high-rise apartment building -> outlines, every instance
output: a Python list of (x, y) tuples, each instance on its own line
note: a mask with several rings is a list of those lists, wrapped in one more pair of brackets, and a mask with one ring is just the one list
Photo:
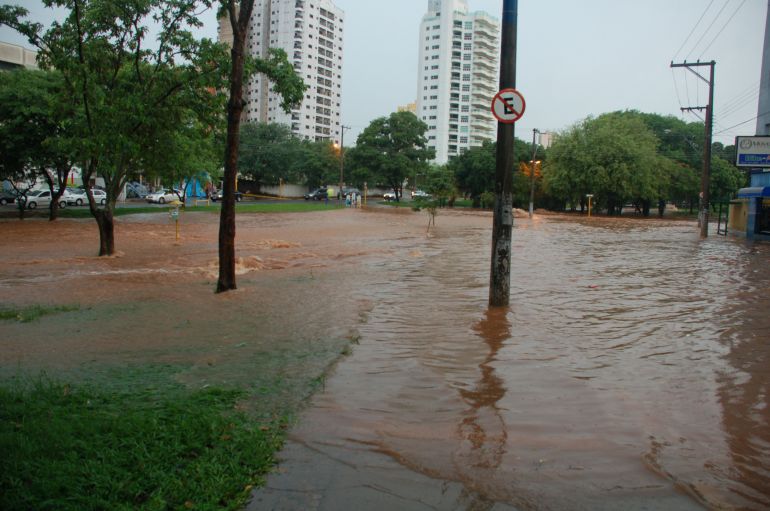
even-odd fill
[[(339, 143), (341, 136), (341, 87), (343, 63), (343, 38), (344, 12), (335, 6), (331, 0), (256, 0), (246, 39), (246, 49), (252, 55), (265, 58), (268, 48), (281, 48), (286, 52), (295, 69), (308, 86), (303, 104), (287, 115), (280, 107), (281, 101), (280, 95), (271, 91), (271, 86), (267, 78), (261, 75), (254, 75), (244, 87), (245, 106), (243, 118), (247, 121), (273, 122), (288, 125), (296, 136), (313, 140), (331, 140)], [(232, 32), (227, 19), (220, 20), (219, 39), (224, 42), (232, 42)]]
[(470, 12), (467, 0), (429, 0), (427, 13), (423, 18), (420, 30), (420, 44), (418, 68), (417, 116), (427, 124), (429, 145), (436, 149), (436, 162), (441, 164), (475, 146), (480, 146), (486, 140), (494, 140), (496, 136), (496, 122), (491, 112), (491, 104), (498, 87), (500, 44), (500, 22), (485, 12)]

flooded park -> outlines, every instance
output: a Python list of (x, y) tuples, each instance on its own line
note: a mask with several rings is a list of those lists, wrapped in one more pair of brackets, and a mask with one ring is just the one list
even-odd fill
[(770, 245), (717, 235), (701, 241), (693, 221), (539, 215), (514, 221), (510, 308), (487, 309), (492, 214), (481, 212), (441, 211), (429, 233), (426, 215), (405, 209), (378, 209), (238, 217), (239, 290), (226, 296), (214, 296), (217, 216), (188, 214), (180, 243), (169, 242), (170, 226), (164, 214), (122, 218), (116, 235), (120, 258), (95, 259), (97, 233), (90, 222), (6, 221), (0, 225), (10, 243), (2, 258), (0, 288), (17, 303), (78, 303), (84, 306), (113, 308), (94, 325), (62, 321), (41, 322), (25, 344), (8, 342), (28, 326), (4, 325), (0, 365), (65, 370), (105, 361), (189, 360), (192, 367), (183, 381), (237, 379), (236, 371), (250, 371), (241, 354), (223, 345), (257, 338), (262, 349), (292, 340), (313, 343), (320, 338), (346, 336), (354, 342), (350, 351), (338, 361), (289, 434), (289, 440), (264, 488), (257, 491), (247, 509), (767, 509), (770, 505)]

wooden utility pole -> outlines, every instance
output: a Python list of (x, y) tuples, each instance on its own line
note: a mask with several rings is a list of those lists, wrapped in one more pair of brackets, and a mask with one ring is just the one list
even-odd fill
[[(512, 245), (511, 241), (513, 224), (512, 205), (512, 177), (514, 157), (514, 124), (499, 122), (496, 151), (495, 198), (492, 240), (489, 301), (489, 306), (508, 306), (510, 296), (510, 269)], [(516, 81), (517, 33), (518, 0), (504, 0), (502, 18), (502, 35), (500, 81), (500, 90), (515, 89)]]
[[(700, 234), (701, 238), (708, 238), (708, 230), (710, 202), (709, 191), (710, 183), (712, 148), (713, 118), (714, 89), (715, 69), (716, 61), (703, 62), (690, 63), (686, 62), (678, 64), (671, 63), (671, 68), (676, 68), (683, 67), (694, 74), (701, 80), (708, 84), (709, 88), (709, 100), (707, 106), (699, 106), (682, 108), (682, 111), (686, 111), (705, 110), (706, 114), (705, 121), (705, 142), (701, 180), (700, 205), (699, 218)], [(692, 68), (710, 66), (710, 76), (708, 80)]]

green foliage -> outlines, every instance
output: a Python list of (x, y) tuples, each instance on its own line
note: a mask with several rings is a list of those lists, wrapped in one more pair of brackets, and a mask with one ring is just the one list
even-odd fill
[(310, 189), (328, 183), (336, 182), (339, 171), (339, 152), (329, 140), (312, 141), (300, 139), (294, 136), (288, 126), (271, 123), (246, 123), (241, 129), (238, 165), (240, 172), (261, 185), (277, 185), (281, 181), (307, 184)]
[[(228, 57), (226, 47), (208, 40), (197, 40), (192, 33), (203, 25), (198, 16), (202, 7), (211, 7), (211, 0), (137, 0), (130, 2), (119, 0), (47, 0), (46, 6), (66, 8), (66, 18), (61, 22), (54, 22), (48, 30), (24, 19), (27, 13), (24, 9), (5, 6), (0, 10), (0, 22), (25, 35), (38, 50), (38, 59), (43, 69), (56, 69), (62, 76), (64, 84), (56, 101), (72, 110), (64, 145), (71, 150), (72, 159), (81, 164), (85, 184), (97, 176), (103, 177), (108, 197), (107, 212), (101, 211), (92, 201), (91, 208), (100, 228), (102, 254), (111, 253), (113, 240), (112, 211), (130, 173), (138, 169), (164, 169), (164, 153), (172, 153), (177, 164), (187, 153), (183, 149), (170, 147), (193, 134), (215, 136), (217, 126), (221, 123), (226, 97), (220, 92), (225, 88)], [(192, 119), (202, 125), (216, 128), (208, 131), (193, 129), (180, 138), (178, 130)], [(159, 32), (153, 44), (146, 39), (158, 26)]]
[(190, 391), (174, 386), (159, 389), (136, 385), (126, 391), (71, 386), (42, 379), (33, 385), (12, 384), (0, 388), (0, 450), (3, 454), (3, 469), (0, 473), (0, 508), (8, 510), (47, 509), (70, 510), (123, 509), (240, 509), (248, 496), (251, 485), (258, 483), (273, 463), (273, 453), (282, 444), (284, 423), (275, 421), (261, 424), (236, 411), (234, 405), (242, 395), (240, 391), (213, 389)]
[[(482, 146), (471, 148), (463, 154), (451, 160), (448, 165), (454, 173), (459, 190), (470, 196), (474, 207), (482, 207), (481, 196), (485, 191), (494, 193), (495, 187), (496, 161), (496, 142), (485, 141)], [(512, 188), (514, 203), (519, 205), (528, 203), (529, 199), (530, 182), (528, 177), (519, 171), (519, 164), (530, 160), (532, 153), (532, 145), (516, 138), (514, 144), (514, 158), (516, 163), (512, 169), (513, 175), (513, 184)]]
[(424, 189), (440, 206), (448, 205), (453, 206), (455, 200), (458, 194), (454, 173), (447, 165), (442, 166), (434, 165), (429, 168), (427, 174)]
[[(67, 136), (71, 128), (72, 109), (61, 99), (65, 83), (61, 74), (55, 71), (35, 71), (23, 69), (0, 73), (0, 181), (7, 179), (24, 194), (42, 177), (52, 189), (64, 190), (72, 165), (72, 150), (67, 144)], [(51, 219), (55, 218), (57, 201), (51, 201)], [(19, 207), (23, 207), (23, 202), (18, 202)]]
[(607, 114), (595, 119), (589, 118), (559, 136), (550, 151), (548, 164), (543, 169), (545, 184), (550, 194), (574, 205), (585, 206), (585, 194), (593, 194), (596, 207), (607, 209), (610, 214), (620, 211), (627, 201), (651, 201), (659, 198), (660, 160), (657, 151), (658, 140), (641, 119), (617, 114)]
[(737, 190), (748, 185), (748, 178), (745, 172), (736, 167), (720, 157), (714, 157), (712, 161), (709, 192), (711, 202), (724, 201), (728, 201), (733, 198)]
[(463, 154), (451, 160), (448, 165), (453, 170), (458, 187), (463, 192), (470, 195), (475, 207), (479, 207), (481, 194), (494, 191), (496, 160), (496, 144), (485, 141), (481, 147), (473, 147)]
[(411, 112), (398, 112), (386, 117), (375, 119), (359, 136), (355, 147), (348, 151), (346, 157), (347, 165), (355, 181), (372, 183), (390, 188), (400, 197), (403, 182), (409, 177), (427, 171), (428, 161), (434, 158), (434, 149), (428, 148), (425, 133), (428, 127)]
[(302, 142), (293, 136), (289, 127), (280, 124), (266, 123), (246, 123), (241, 128), (238, 167), (240, 172), (260, 184), (273, 185), (278, 184), (280, 179), (289, 180), (294, 180), (301, 160), (301, 152)]
[[(552, 206), (563, 207), (567, 205), (585, 207), (585, 194), (593, 192), (597, 208), (605, 208), (609, 213), (618, 212), (624, 203), (636, 203), (646, 215), (651, 205), (660, 200), (693, 205), (698, 203), (703, 153), (704, 128), (702, 123), (687, 123), (675, 118), (629, 111), (601, 115), (597, 119), (589, 118), (561, 134), (548, 152), (549, 161), (544, 170), (546, 188)], [(732, 165), (736, 148), (716, 143), (713, 147), (711, 184), (710, 191), (713, 200), (727, 200), (746, 182), (743, 174)]]
[[(310, 190), (326, 184), (337, 183), (339, 179), (340, 165), (340, 158), (339, 149), (335, 147), (333, 143), (329, 141), (311, 141), (307, 140), (302, 143), (303, 156), (301, 165), (298, 169), (299, 177), (299, 181), (307, 185)], [(363, 182), (348, 180), (356, 185), (362, 187)]]
[(64, 306), (46, 307), (35, 305), (21, 308), (16, 308), (0, 307), (0, 320), (13, 321), (24, 323), (28, 323), (36, 320), (43, 316), (67, 312), (71, 312), (79, 310), (80, 306)]

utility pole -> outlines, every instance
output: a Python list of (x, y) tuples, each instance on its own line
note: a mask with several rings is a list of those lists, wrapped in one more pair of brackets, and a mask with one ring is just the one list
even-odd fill
[(534, 203), (535, 179), (537, 146), (536, 135), (540, 133), (540, 132), (536, 127), (533, 131), (533, 153), (532, 157), (531, 178), (530, 200), (529, 205), (529, 218), (533, 219)]
[[(678, 68), (683, 67), (694, 74), (701, 80), (708, 84), (709, 88), (709, 98), (707, 106), (687, 107), (682, 109), (682, 111), (700, 111), (705, 110), (706, 114), (705, 121), (705, 142), (701, 180), (700, 205), (699, 218), (700, 234), (701, 238), (708, 238), (708, 232), (709, 213), (710, 205), (709, 190), (711, 170), (713, 121), (714, 86), (715, 72), (716, 61), (690, 63), (686, 62), (678, 64), (671, 63), (671, 68)], [(705, 67), (710, 67), (710, 76), (708, 80), (693, 68)]]
[(340, 151), (340, 169), (339, 190), (338, 203), (341, 204), (343, 199), (344, 167), (344, 138), (345, 130), (351, 129), (349, 128), (351, 127), (342, 125), (341, 128)]
[[(512, 176), (514, 157), (514, 140), (515, 132), (513, 124), (499, 122), (496, 151), (495, 198), (492, 239), (489, 302), (489, 306), (508, 306), (510, 297), (510, 270), (511, 262), (513, 217), (512, 212)], [(515, 89), (516, 81), (517, 34), (518, 0), (503, 0), (500, 82), (500, 90), (510, 88)]]

